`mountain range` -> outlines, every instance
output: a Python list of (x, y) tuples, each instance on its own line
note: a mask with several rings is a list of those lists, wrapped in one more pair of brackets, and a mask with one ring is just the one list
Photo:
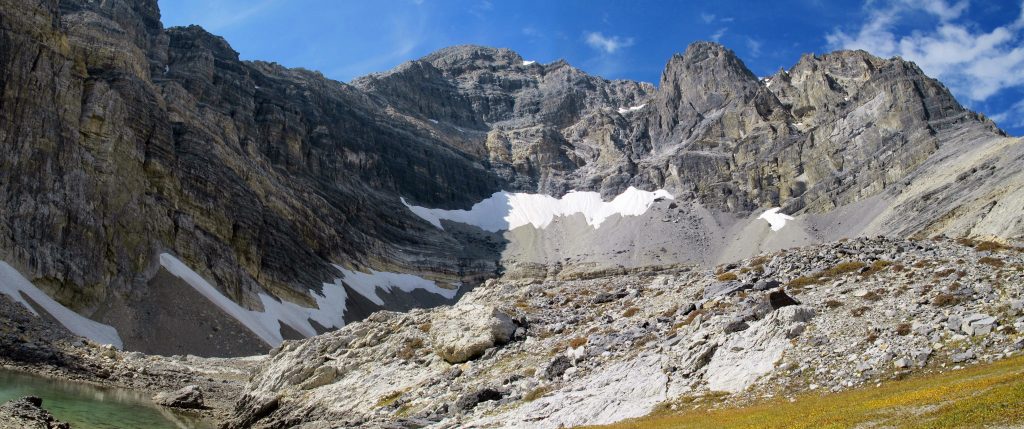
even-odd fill
[[(793, 66), (766, 77), (755, 76), (732, 51), (716, 43), (696, 42), (668, 60), (658, 84), (595, 77), (563, 61), (540, 64), (502, 47), (455, 46), (345, 84), (316, 72), (241, 59), (225, 40), (196, 26), (163, 28), (156, 0), (0, 0), (0, 290), (33, 310), (48, 313), (77, 334), (145, 353), (232, 356), (264, 352), (279, 343), (340, 328), (381, 309), (398, 310), (449, 304), (489, 278), (582, 278), (649, 267), (713, 266), (780, 249), (876, 235), (917, 239), (942, 235), (1008, 241), (1024, 239), (1024, 145), (983, 116), (961, 106), (945, 86), (908, 61), (852, 50), (804, 56)], [(773, 208), (791, 218), (778, 230), (757, 216)]]

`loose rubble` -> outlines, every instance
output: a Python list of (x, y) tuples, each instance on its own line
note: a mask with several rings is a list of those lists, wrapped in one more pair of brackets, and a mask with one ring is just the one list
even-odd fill
[[(261, 363), (246, 388), (227, 427), (280, 427), (301, 423), (309, 427), (463, 427), (467, 426), (548, 428), (605, 423), (645, 415), (660, 407), (692, 407), (694, 397), (728, 395), (729, 399), (710, 404), (736, 404), (816, 389), (833, 391), (880, 383), (914, 372), (942, 371), (977, 362), (988, 362), (1018, 353), (1023, 345), (1024, 317), (1019, 301), (1024, 283), (1024, 258), (1019, 248), (991, 248), (945, 239), (915, 241), (878, 238), (853, 240), (777, 252), (709, 270), (676, 268), (580, 280), (526, 279), (488, 281), (450, 307), (404, 313), (380, 312), (338, 331), (305, 340), (286, 342)], [(461, 333), (451, 338), (483, 338), (467, 352), (453, 355), (447, 345), (453, 328)]]
[(43, 401), (40, 397), (28, 396), (20, 399), (9, 401), (0, 406), (0, 429), (70, 429), (70, 425), (57, 420), (48, 412), (42, 408)]

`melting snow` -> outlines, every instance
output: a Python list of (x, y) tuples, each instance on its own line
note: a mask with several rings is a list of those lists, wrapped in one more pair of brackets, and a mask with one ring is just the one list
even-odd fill
[(265, 311), (257, 311), (245, 309), (221, 293), (198, 274), (172, 255), (165, 253), (160, 255), (160, 264), (172, 274), (182, 279), (223, 311), (238, 321), (269, 345), (277, 347), (283, 340), (280, 329), (282, 323), (291, 327), (304, 336), (309, 337), (318, 334), (309, 320), (315, 321), (325, 328), (339, 328), (345, 325), (344, 316), (346, 309), (347, 294), (342, 282), (378, 305), (385, 304), (376, 294), (377, 287), (390, 291), (393, 286), (407, 292), (419, 287), (451, 299), (457, 291), (438, 287), (436, 283), (411, 275), (372, 271), (368, 274), (351, 271), (336, 266), (345, 277), (323, 285), (321, 294), (309, 291), (317, 304), (317, 308), (308, 308), (286, 301), (280, 301), (264, 293), (257, 294)]
[(99, 343), (112, 345), (120, 349), (124, 346), (115, 328), (86, 318), (60, 304), (30, 282), (11, 266), (0, 260), (0, 291), (26, 307), (29, 311), (38, 316), (37, 312), (22, 295), (23, 294), (28, 297), (73, 333)]
[(772, 231), (780, 231), (785, 225), (787, 220), (794, 220), (794, 218), (783, 213), (778, 213), (781, 209), (779, 206), (766, 211), (759, 216), (758, 219), (764, 219), (769, 223)]
[(619, 114), (624, 114), (633, 112), (641, 109), (645, 107), (647, 105), (645, 104), (640, 104), (642, 105), (633, 106), (626, 108), (619, 108), (618, 111)]
[(317, 333), (308, 320), (313, 319), (322, 326), (339, 328), (345, 324), (343, 318), (347, 296), (343, 287), (338, 283), (330, 284), (325, 283), (323, 287), (324, 295), (319, 295), (312, 291), (310, 293), (316, 301), (319, 308), (306, 308), (287, 301), (278, 301), (265, 294), (258, 295), (264, 308), (263, 312), (245, 309), (224, 295), (198, 274), (172, 255), (165, 253), (160, 255), (160, 264), (172, 274), (182, 279), (223, 311), (238, 321), (269, 345), (277, 347), (283, 340), (280, 331), (280, 323), (286, 323), (304, 336), (312, 336)]
[(546, 228), (556, 217), (583, 214), (588, 224), (597, 229), (609, 217), (614, 215), (627, 216), (636, 216), (645, 213), (655, 201), (664, 198), (673, 199), (672, 195), (664, 190), (649, 192), (630, 187), (611, 201), (605, 203), (598, 192), (569, 192), (561, 198), (540, 194), (512, 193), (501, 191), (478, 203), (468, 210), (455, 210), (433, 209), (409, 205), (403, 198), (402, 202), (415, 214), (442, 230), (441, 219), (473, 225), (492, 232), (503, 230), (511, 230), (524, 225), (529, 225), (541, 229)]
[(522, 63), (523, 66), (528, 66), (536, 63), (536, 61), (530, 60), (524, 60)]
[(439, 287), (435, 282), (414, 275), (388, 272), (380, 272), (372, 270), (368, 273), (357, 272), (348, 270), (340, 266), (334, 266), (344, 274), (344, 283), (357, 292), (376, 304), (383, 306), (384, 302), (377, 293), (378, 288), (390, 293), (392, 288), (397, 288), (405, 292), (410, 292), (416, 289), (422, 289), (442, 296), (447, 299), (454, 298), (458, 290)]

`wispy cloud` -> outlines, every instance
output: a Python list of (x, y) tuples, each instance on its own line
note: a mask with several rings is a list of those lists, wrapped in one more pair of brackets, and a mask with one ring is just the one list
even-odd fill
[(728, 29), (728, 28), (724, 27), (719, 29), (714, 33), (710, 36), (710, 39), (715, 42), (719, 42), (723, 36), (724, 36)]
[(748, 37), (746, 40), (746, 44), (749, 54), (753, 57), (759, 57), (761, 54), (762, 42)]
[(591, 47), (607, 54), (612, 54), (621, 49), (634, 45), (634, 39), (630, 37), (610, 36), (606, 36), (599, 32), (589, 32), (585, 34), (585, 42)]
[(390, 22), (383, 27), (390, 30), (375, 34), (376, 46), (382, 47), (376, 54), (354, 60), (327, 72), (329, 76), (343, 81), (347, 81), (370, 73), (385, 71), (409, 59), (411, 55), (424, 45), (431, 45), (427, 16), (411, 10), (407, 13), (401, 13), (390, 17)]
[(261, 1), (242, 3), (245, 5), (240, 7), (235, 7), (233, 2), (211, 7), (206, 10), (199, 21), (207, 30), (215, 32), (244, 22), (264, 11), (274, 4), (278, 0), (263, 0)]
[[(835, 30), (825, 37), (830, 48), (851, 49), (863, 49), (881, 57), (899, 56), (914, 62), (928, 74), (945, 82), (956, 95), (975, 102), (983, 101), (1008, 88), (1024, 87), (1024, 47), (1021, 43), (1024, 38), (1024, 3), (1020, 4), (1021, 9), (1012, 21), (988, 31), (982, 31), (973, 23), (961, 18), (969, 5), (966, 0), (953, 3), (942, 0), (891, 0), (883, 3), (873, 2), (868, 18), (854, 31)], [(898, 34), (897, 25), (901, 20), (916, 13), (933, 17), (933, 27), (914, 29), (906, 34)], [(992, 117), (1008, 121), (1024, 122), (1024, 105)]]
[(477, 18), (482, 20), (486, 18), (489, 13), (493, 10), (493, 3), (489, 0), (481, 0), (473, 5), (466, 10)]
[(702, 20), (706, 23), (710, 23), (714, 21), (716, 17), (716, 15), (715, 14), (701, 13), (700, 16)]
[(991, 115), (990, 119), (1005, 127), (1012, 127), (1016, 128), (1020, 127), (1024, 127), (1024, 100), (1021, 100), (1012, 105), (1011, 107), (1004, 111), (997, 114)]

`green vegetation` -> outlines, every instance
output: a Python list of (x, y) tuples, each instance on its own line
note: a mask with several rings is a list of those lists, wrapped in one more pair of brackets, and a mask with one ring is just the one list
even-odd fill
[(1024, 418), (1024, 369), (1024, 356), (1018, 356), (998, 362), (939, 374), (921, 374), (902, 380), (884, 384), (880, 387), (866, 387), (833, 394), (810, 393), (799, 396), (793, 402), (783, 399), (771, 400), (740, 408), (700, 409), (678, 412), (667, 411), (665, 406), (650, 416), (602, 427), (618, 429), (649, 428), (653, 429), (728, 428), (836, 428), (869, 427), (928, 428), (971, 428), (1019, 424)]

